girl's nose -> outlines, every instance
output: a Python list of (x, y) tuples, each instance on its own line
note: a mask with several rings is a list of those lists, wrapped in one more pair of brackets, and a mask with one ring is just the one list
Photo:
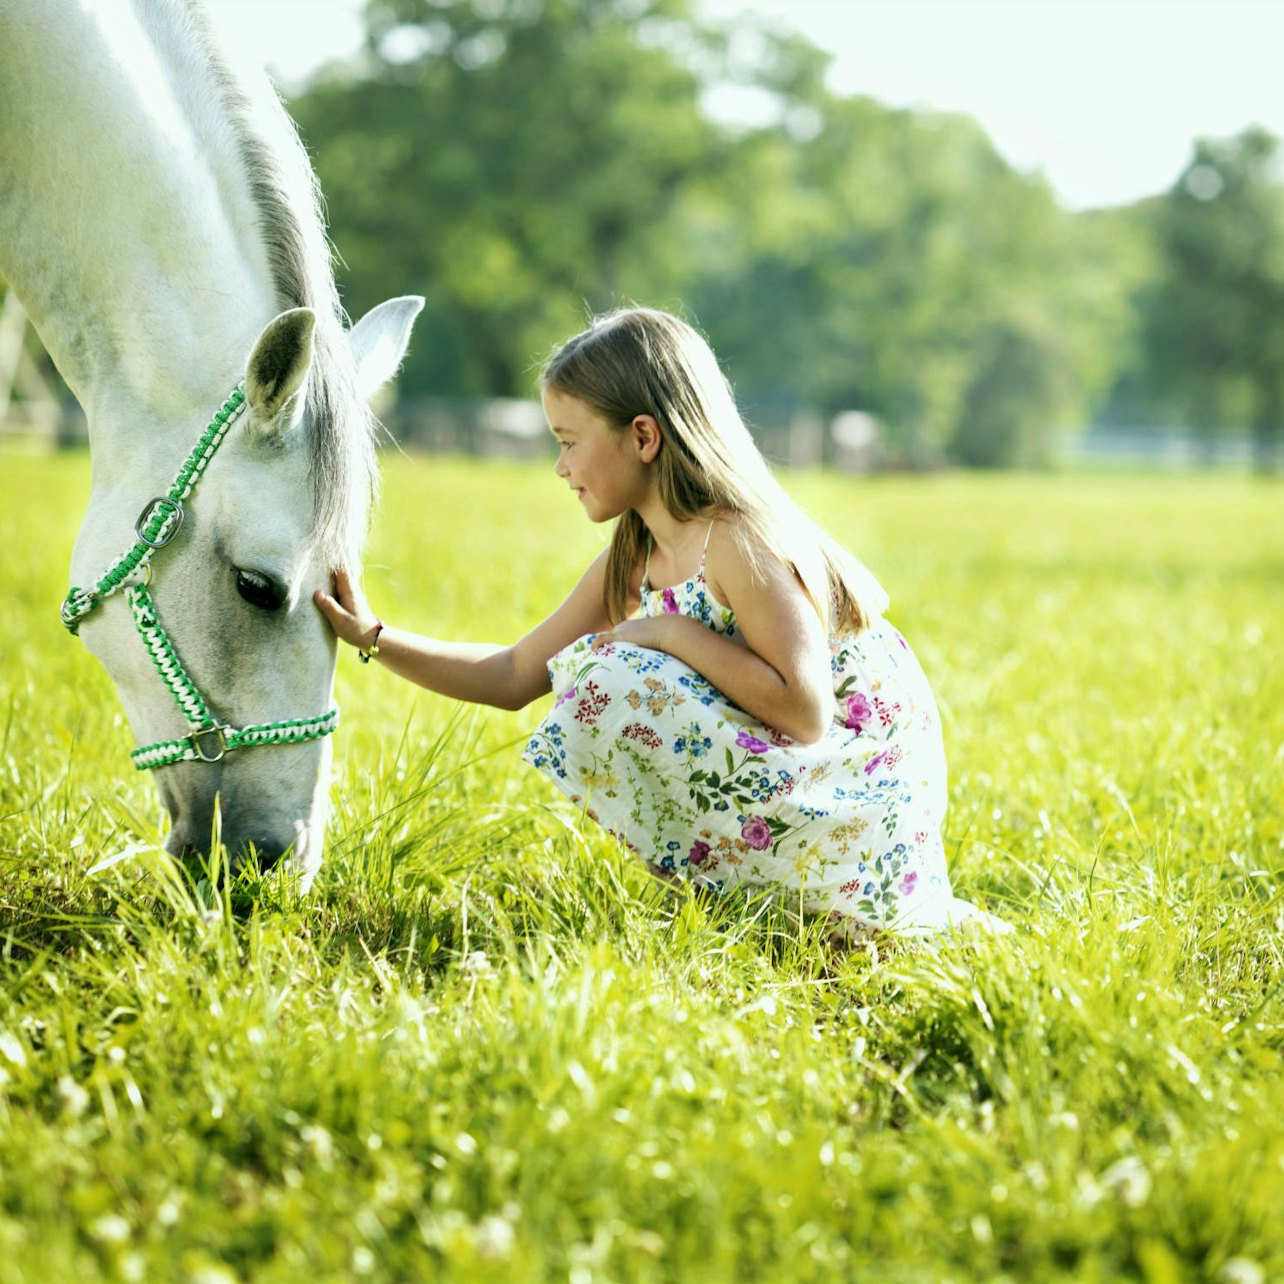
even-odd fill
[(554, 467), (555, 475), (562, 478), (566, 477), (567, 473), (562, 454), (560, 451), (555, 461)]

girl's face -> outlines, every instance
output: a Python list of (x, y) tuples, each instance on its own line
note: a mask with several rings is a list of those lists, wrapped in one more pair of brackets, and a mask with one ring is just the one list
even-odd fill
[(649, 478), (647, 465), (640, 459), (634, 435), (629, 429), (616, 429), (584, 402), (550, 387), (543, 390), (543, 406), (551, 430), (559, 445), (555, 474), (567, 481), (582, 503), (591, 521), (600, 522), (611, 520), (631, 508), (636, 508), (646, 496)]

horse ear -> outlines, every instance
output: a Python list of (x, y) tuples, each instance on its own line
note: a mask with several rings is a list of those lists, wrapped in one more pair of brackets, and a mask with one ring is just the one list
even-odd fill
[(425, 301), (422, 296), (403, 296), (385, 301), (366, 314), (351, 330), (348, 337), (355, 367), (358, 393), (365, 401), (395, 374), (405, 355), (412, 326)]
[(256, 341), (247, 363), (246, 376), (246, 396), (250, 411), (249, 430), (262, 437), (281, 437), (296, 421), (300, 392), (311, 365), (316, 315), (310, 308), (299, 308), (283, 312), (269, 322)]

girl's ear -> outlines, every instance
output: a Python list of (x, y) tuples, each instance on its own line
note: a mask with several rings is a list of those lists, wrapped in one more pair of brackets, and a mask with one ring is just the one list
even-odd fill
[(659, 452), (663, 439), (662, 431), (658, 423), (652, 416), (643, 414), (635, 417), (630, 426), (641, 462), (646, 463), (653, 462)]

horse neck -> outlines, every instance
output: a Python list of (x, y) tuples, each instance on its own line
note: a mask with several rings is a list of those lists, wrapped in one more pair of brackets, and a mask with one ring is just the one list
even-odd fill
[(96, 484), (111, 471), (111, 461), (145, 445), (149, 455), (171, 456), (155, 425), (172, 425), (176, 446), (190, 444), (192, 424), (208, 416), (237, 377), (258, 330), (279, 308), (237, 137), (220, 108), (197, 32), (181, 9), (155, 0), (103, 0), (90, 4), (45, 0), (40, 5), (0, 7), (0, 80), (5, 104), (0, 112), (0, 270), (19, 294), (43, 341), (89, 417)]

